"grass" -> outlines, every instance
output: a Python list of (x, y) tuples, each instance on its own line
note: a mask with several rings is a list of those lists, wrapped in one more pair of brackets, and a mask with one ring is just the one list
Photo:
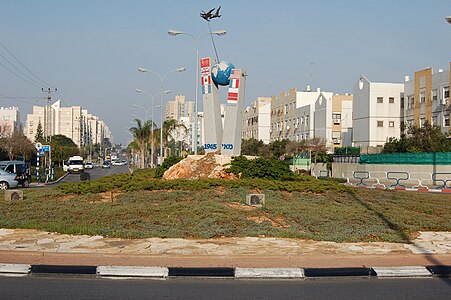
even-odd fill
[[(0, 193), (0, 228), (29, 228), (71, 234), (101, 235), (110, 237), (133, 238), (163, 237), (172, 238), (198, 238), (255, 236), (301, 238), (342, 242), (349, 241), (375, 241), (408, 242), (413, 233), (423, 230), (451, 231), (451, 195), (358, 189), (350, 189), (335, 182), (319, 181), (310, 177), (303, 177), (294, 181), (242, 180), (233, 181), (217, 180), (188, 181), (184, 180), (166, 181), (152, 178), (151, 174), (140, 173), (131, 175), (126, 174), (106, 177), (96, 181), (67, 184), (54, 188), (24, 190), (24, 200), (16, 203), (6, 202)], [(266, 205), (261, 208), (250, 208), (244, 204), (246, 195), (255, 192), (266, 193)]]

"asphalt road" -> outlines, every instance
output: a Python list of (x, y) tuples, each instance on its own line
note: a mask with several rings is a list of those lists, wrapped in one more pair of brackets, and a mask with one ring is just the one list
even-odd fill
[(287, 280), (283, 281), (271, 280), (246, 280), (197, 278), (179, 278), (163, 280), (139, 279), (116, 280), (91, 277), (86, 278), (74, 277), (45, 277), (30, 276), (21, 278), (5, 277), (0, 277), (1, 299), (210, 299), (337, 299), (450, 299), (451, 291), (451, 279), (430, 278), (408, 279), (342, 278), (314, 280)]
[[(124, 173), (129, 173), (129, 170), (127, 165), (123, 166), (111, 166), (110, 168), (106, 168), (96, 167), (92, 169), (87, 169), (86, 172), (90, 174), (90, 179), (93, 180), (101, 177), (104, 176), (115, 174)], [(64, 179), (60, 181), (60, 183), (67, 182), (79, 182), (80, 180), (80, 174), (68, 174)]]

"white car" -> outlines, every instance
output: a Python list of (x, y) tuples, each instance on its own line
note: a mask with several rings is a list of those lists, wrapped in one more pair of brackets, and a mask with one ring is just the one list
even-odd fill
[(84, 164), (84, 168), (87, 169), (93, 169), (93, 163), (91, 162), (87, 162)]

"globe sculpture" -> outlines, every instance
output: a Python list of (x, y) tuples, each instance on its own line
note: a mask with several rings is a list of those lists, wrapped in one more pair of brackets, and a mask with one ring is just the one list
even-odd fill
[(221, 61), (221, 62), (214, 65), (211, 70), (213, 82), (218, 85), (225, 86), (229, 85), (229, 77), (233, 69), (235, 68), (233, 64), (226, 61)]

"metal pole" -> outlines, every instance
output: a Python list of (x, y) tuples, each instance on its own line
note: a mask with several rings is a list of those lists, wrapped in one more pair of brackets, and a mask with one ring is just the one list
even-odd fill
[(161, 104), (160, 111), (161, 124), (160, 133), (160, 155), (161, 159), (160, 163), (163, 163), (163, 156), (164, 158), (163, 151), (163, 123), (164, 125), (163, 118), (163, 84), (164, 76), (162, 77), (160, 77), (160, 106)]
[(151, 126), (151, 147), (150, 151), (151, 161), (151, 168), (155, 167), (154, 166), (153, 152), (154, 146), (154, 97), (152, 97), (152, 110), (151, 115), (152, 113)]
[(198, 103), (198, 99), (199, 79), (199, 52), (198, 39), (195, 39), (196, 43), (196, 80), (195, 89), (196, 87), (195, 96), (195, 115), (194, 134), (194, 155), (198, 154)]

